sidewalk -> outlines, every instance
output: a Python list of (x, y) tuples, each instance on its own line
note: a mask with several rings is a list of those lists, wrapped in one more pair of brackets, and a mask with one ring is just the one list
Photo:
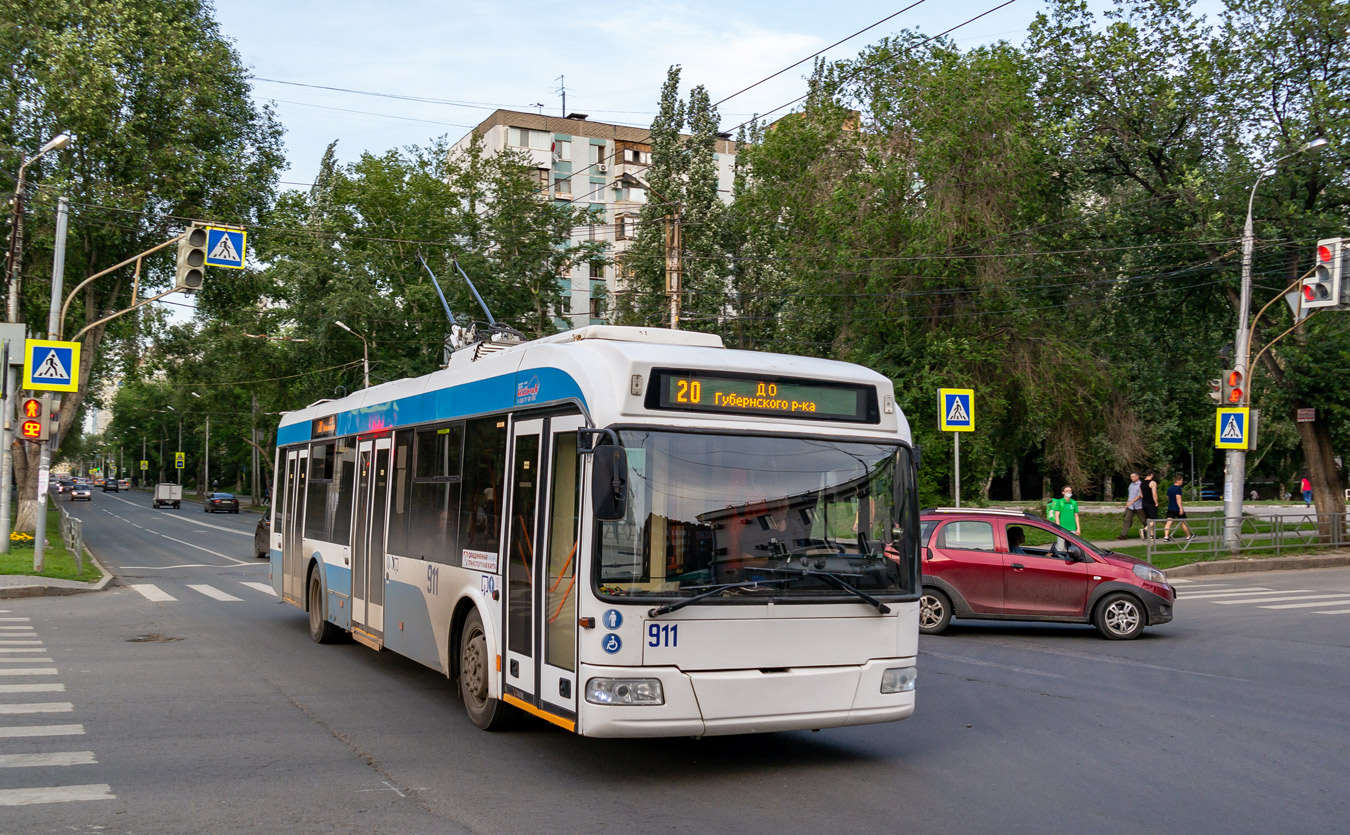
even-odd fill
[(96, 583), (90, 583), (74, 580), (23, 575), (0, 575), (0, 599), (69, 595), (101, 591), (108, 587), (115, 578), (86, 548), (85, 555), (87, 562), (97, 567), (103, 574), (102, 579)]

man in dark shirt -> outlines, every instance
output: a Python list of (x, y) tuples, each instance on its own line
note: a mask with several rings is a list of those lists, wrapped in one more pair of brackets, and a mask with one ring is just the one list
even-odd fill
[(1158, 518), (1158, 506), (1157, 483), (1154, 471), (1148, 470), (1143, 481), (1141, 495), (1143, 506), (1143, 512), (1146, 519), (1145, 528), (1148, 537), (1156, 537), (1155, 522)]
[(1168, 488), (1167, 493), (1168, 502), (1167, 509), (1167, 520), (1164, 533), (1164, 542), (1172, 541), (1170, 534), (1174, 522), (1178, 522), (1181, 528), (1185, 530), (1188, 542), (1194, 539), (1194, 535), (1186, 521), (1187, 516), (1184, 507), (1182, 496), (1182, 487), (1183, 479), (1182, 475), (1176, 475), (1172, 486)]

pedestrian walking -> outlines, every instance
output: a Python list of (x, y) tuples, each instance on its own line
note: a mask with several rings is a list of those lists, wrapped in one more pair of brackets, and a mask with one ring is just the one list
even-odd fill
[(1081, 536), (1081, 531), (1079, 521), (1079, 505), (1073, 498), (1073, 492), (1071, 486), (1065, 485), (1062, 490), (1061, 498), (1053, 500), (1050, 504), (1051, 521), (1068, 531)]
[(1312, 485), (1310, 479), (1305, 475), (1302, 479), (1301, 484), (1301, 488), (1303, 499), (1305, 503), (1305, 507), (1310, 508), (1312, 504)]
[(1164, 542), (1172, 542), (1171, 533), (1174, 522), (1179, 524), (1180, 528), (1185, 530), (1187, 543), (1192, 541), (1195, 537), (1186, 520), (1187, 519), (1182, 496), (1183, 491), (1182, 486), (1184, 478), (1180, 475), (1175, 475), (1173, 485), (1167, 489), (1167, 521), (1165, 525)]
[(1143, 512), (1142, 485), (1139, 472), (1131, 472), (1123, 523), (1120, 538), (1127, 538), (1131, 534), (1133, 519), (1137, 518), (1141, 526), (1140, 531), (1141, 539), (1148, 522)]
[(1147, 537), (1156, 538), (1155, 524), (1158, 517), (1158, 504), (1157, 483), (1154, 471), (1148, 469), (1142, 482), (1141, 497), (1144, 516), (1146, 520), (1145, 529), (1141, 531), (1141, 540)]

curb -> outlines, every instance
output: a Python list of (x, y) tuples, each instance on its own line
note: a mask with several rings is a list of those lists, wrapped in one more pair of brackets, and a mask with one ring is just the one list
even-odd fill
[(27, 585), (0, 587), (0, 599), (16, 599), (40, 597), (71, 596), (103, 591), (117, 578), (96, 558), (86, 545), (84, 551), (90, 562), (97, 566), (104, 576), (99, 582), (81, 587), (56, 586), (38, 583)]
[(1165, 573), (1169, 578), (1277, 571), (1339, 567), (1350, 566), (1350, 554), (1343, 553), (1321, 556), (1303, 556), (1221, 560), (1194, 563), (1166, 570)]

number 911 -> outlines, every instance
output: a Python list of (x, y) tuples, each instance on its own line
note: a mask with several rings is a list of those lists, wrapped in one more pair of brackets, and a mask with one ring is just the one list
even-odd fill
[(678, 624), (649, 623), (647, 629), (647, 647), (678, 647)]

